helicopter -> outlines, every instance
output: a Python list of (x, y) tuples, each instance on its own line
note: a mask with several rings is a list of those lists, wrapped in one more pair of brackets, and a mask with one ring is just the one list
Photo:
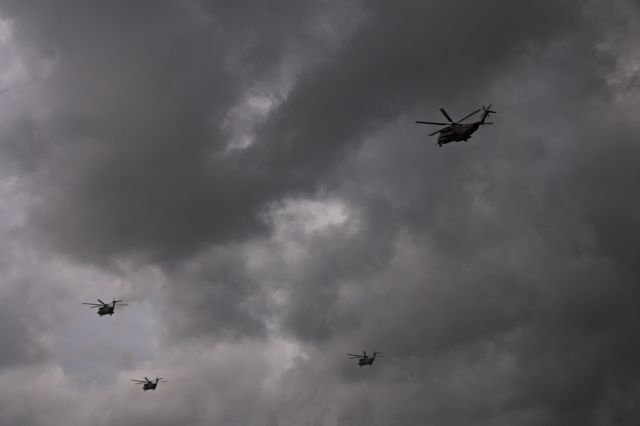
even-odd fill
[(351, 359), (358, 359), (358, 363), (359, 367), (363, 367), (361, 366), (366, 365), (372, 366), (376, 358), (376, 356), (382, 356), (382, 352), (376, 352), (374, 349), (373, 356), (367, 355), (366, 351), (363, 352), (363, 355), (360, 355), (348, 353), (347, 356)]
[[(97, 313), (100, 317), (105, 316), (103, 315), (108, 315), (112, 316), (114, 314), (115, 308), (116, 303), (122, 302), (122, 300), (117, 300), (113, 299), (111, 303), (106, 303), (99, 299), (96, 300), (100, 303), (93, 303), (83, 302), (82, 304), (88, 305), (92, 308), (98, 308)], [(121, 306), (125, 306), (129, 304), (124, 303), (120, 303)]]
[(152, 390), (156, 391), (155, 390), (159, 382), (168, 382), (162, 378), (157, 377), (156, 376), (155, 381), (153, 381), (146, 377), (143, 378), (146, 380), (141, 380), (131, 379), (132, 381), (143, 385), (143, 391)]
[[(441, 113), (446, 117), (449, 123), (422, 121), (416, 121), (416, 123), (421, 124), (440, 125), (447, 126), (429, 134), (430, 137), (439, 133), (437, 144), (440, 146), (447, 143), (454, 142), (467, 141), (475, 131), (476, 132), (481, 125), (493, 124), (493, 123), (485, 121), (489, 114), (495, 114), (496, 111), (491, 110), (491, 105), (486, 107), (482, 104), (482, 109), (479, 109), (469, 114), (463, 118), (454, 122), (450, 117), (444, 108), (440, 108)], [(483, 111), (483, 113), (480, 120), (478, 121), (466, 124), (461, 124), (461, 122), (481, 111)]]

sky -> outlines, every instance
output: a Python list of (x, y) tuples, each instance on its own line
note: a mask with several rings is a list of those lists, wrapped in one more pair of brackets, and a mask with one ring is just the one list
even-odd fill
[[(85, 0), (36, 1), (0, 0), (0, 342), (0, 425), (75, 425), (357, 426), (420, 425), (443, 426), (637, 425), (640, 421), (640, 340), (640, 284), (640, 4), (634, 0), (540, 0), (535, 2), (438, 0), (103, 1)], [(437, 146), (429, 128), (414, 120), (441, 121), (440, 106), (457, 118), (490, 103), (498, 113), (467, 142)], [(100, 318), (84, 304), (99, 299), (128, 301), (114, 316)], [(345, 353), (383, 351), (372, 367), (359, 368)], [(155, 392), (143, 392), (131, 379), (165, 377)]]

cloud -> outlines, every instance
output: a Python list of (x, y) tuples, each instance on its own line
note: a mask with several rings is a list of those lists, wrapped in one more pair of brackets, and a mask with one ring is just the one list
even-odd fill
[[(232, 2), (68, 3), (33, 5), (5, 1), (0, 8), (10, 30), (0, 33), (0, 66), (14, 103), (1, 104), (0, 232), (3, 237), (0, 338), (14, 343), (0, 358), (1, 417), (6, 424), (119, 424), (438, 424), (442, 425), (637, 424), (636, 309), (638, 269), (637, 136), (635, 88), (637, 7), (632, 3), (545, 1), (527, 5), (498, 0), (470, 5), (466, 2), (281, 2), (240, 6)], [(441, 105), (458, 117), (484, 103), (494, 103), (496, 126), (481, 129), (468, 143), (435, 147), (413, 120), (436, 118)], [(69, 299), (122, 297), (132, 302), (128, 309), (101, 321), (85, 309), (70, 310)], [(358, 368), (343, 354), (377, 349), (386, 353), (373, 367)], [(170, 381), (156, 392), (141, 392), (128, 379), (158, 374)], [(17, 383), (39, 383), (35, 390)], [(20, 403), (32, 399), (29, 411)]]

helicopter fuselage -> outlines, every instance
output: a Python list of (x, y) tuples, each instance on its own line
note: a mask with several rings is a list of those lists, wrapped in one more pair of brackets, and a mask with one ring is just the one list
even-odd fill
[(157, 384), (152, 382), (148, 382), (143, 384), (143, 389), (144, 391), (151, 390), (155, 390), (157, 386)]
[(112, 305), (103, 305), (105, 306), (101, 306), (97, 311), (97, 313), (100, 317), (106, 315), (113, 315), (114, 311), (114, 306)]
[(477, 123), (463, 124), (454, 124), (443, 129), (440, 132), (437, 143), (440, 145), (453, 142), (467, 141), (475, 131), (477, 131), (481, 124), (481, 122), (475, 122)]
[(360, 358), (358, 362), (359, 366), (370, 365), (372, 365), (375, 359), (374, 357), (368, 357), (364, 358)]

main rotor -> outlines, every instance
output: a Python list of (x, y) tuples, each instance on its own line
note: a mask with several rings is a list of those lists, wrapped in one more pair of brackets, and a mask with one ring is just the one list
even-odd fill
[(349, 353), (345, 355), (347, 355), (349, 359), (363, 359), (365, 360), (374, 357), (378, 356), (382, 356), (383, 352), (378, 352), (374, 350), (372, 354), (373, 355), (367, 355), (367, 351), (363, 351), (363, 355)]
[(131, 381), (135, 382), (138, 384), (156, 384), (161, 382), (166, 383), (167, 381), (160, 377), (156, 377), (156, 378), (152, 380), (145, 376), (143, 380), (135, 379), (131, 379)]
[[(439, 110), (448, 121), (449, 123), (440, 122), (422, 121), (416, 121), (416, 123), (423, 124), (438, 125), (443, 126), (447, 126), (447, 127), (456, 125), (476, 114), (483, 110), (482, 109), (478, 109), (467, 115), (461, 119), (457, 121), (453, 121), (445, 109), (441, 107)], [(440, 129), (436, 131), (429, 135), (430, 136), (434, 135), (438, 133), (444, 129)]]
[(96, 300), (100, 303), (96, 303), (82, 302), (82, 304), (89, 305), (91, 309), (92, 308), (98, 308), (102, 307), (115, 306), (118, 302), (122, 306), (126, 306), (129, 304), (125, 303), (121, 303), (119, 302), (122, 302), (122, 300), (117, 300), (113, 297), (112, 302), (108, 303), (105, 302), (100, 299)]

